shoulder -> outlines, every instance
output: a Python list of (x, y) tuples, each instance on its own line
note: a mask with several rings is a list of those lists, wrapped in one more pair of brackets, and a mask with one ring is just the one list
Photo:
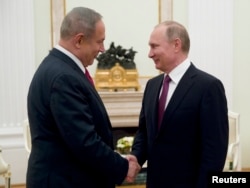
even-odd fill
[(192, 64), (191, 64), (186, 73), (184, 74), (188, 76), (189, 76), (194, 79), (200, 82), (221, 82), (218, 78), (210, 73), (207, 72), (196, 67)]

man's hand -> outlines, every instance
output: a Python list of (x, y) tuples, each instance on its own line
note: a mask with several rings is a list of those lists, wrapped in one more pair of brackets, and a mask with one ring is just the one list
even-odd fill
[(129, 166), (128, 173), (126, 179), (126, 181), (130, 183), (133, 182), (134, 182), (135, 179), (137, 175), (141, 169), (141, 167), (138, 163), (137, 158), (133, 155), (127, 155), (126, 157), (129, 162)]

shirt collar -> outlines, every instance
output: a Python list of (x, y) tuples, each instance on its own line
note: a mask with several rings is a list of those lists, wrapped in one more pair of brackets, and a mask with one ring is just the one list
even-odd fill
[(83, 65), (79, 59), (73, 54), (69, 51), (64, 48), (58, 44), (53, 48), (55, 48), (63, 53), (72, 59), (78, 66), (83, 72), (85, 75), (85, 69)]
[(170, 72), (169, 75), (171, 79), (171, 81), (172, 81), (177, 84), (185, 73), (187, 69), (188, 69), (191, 64), (191, 61), (187, 58)]

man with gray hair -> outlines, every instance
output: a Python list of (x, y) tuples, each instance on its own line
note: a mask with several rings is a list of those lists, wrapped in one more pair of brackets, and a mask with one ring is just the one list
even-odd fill
[(126, 179), (130, 182), (134, 180), (135, 175), (139, 172), (140, 168), (135, 157), (128, 159), (121, 157), (118, 153), (114, 152), (112, 132), (112, 127), (107, 113), (103, 103), (95, 88), (88, 72), (87, 67), (93, 64), (94, 60), (100, 52), (104, 52), (105, 28), (101, 15), (92, 9), (81, 7), (77, 7), (68, 13), (63, 20), (61, 27), (59, 44), (52, 49), (39, 66), (31, 82), (28, 94), (28, 115), (30, 126), (32, 142), (32, 148), (28, 163), (27, 178), (27, 188), (114, 188), (116, 184), (120, 184)]

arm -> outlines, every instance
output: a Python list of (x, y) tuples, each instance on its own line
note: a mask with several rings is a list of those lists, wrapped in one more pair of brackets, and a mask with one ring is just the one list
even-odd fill
[(201, 148), (202, 148), (200, 169), (198, 183), (198, 187), (204, 187), (204, 182), (206, 182), (206, 178), (207, 172), (211, 172), (211, 171), (215, 172), (222, 171), (223, 169), (226, 157), (228, 144), (228, 115), (227, 102), (223, 85), (219, 80), (216, 80), (211, 83), (203, 97), (201, 106), (200, 115), (201, 139)]
[(96, 98), (82, 82), (77, 78), (71, 75), (63, 75), (54, 82), (51, 92), (51, 109), (56, 122), (57, 128), (63, 143), (69, 152), (68, 155), (70, 155), (78, 161), (80, 166), (84, 167), (85, 169), (90, 169), (99, 174), (104, 174), (117, 183), (121, 183), (127, 175), (128, 167), (128, 161), (112, 150), (111, 143), (112, 139), (110, 125), (105, 109)]

